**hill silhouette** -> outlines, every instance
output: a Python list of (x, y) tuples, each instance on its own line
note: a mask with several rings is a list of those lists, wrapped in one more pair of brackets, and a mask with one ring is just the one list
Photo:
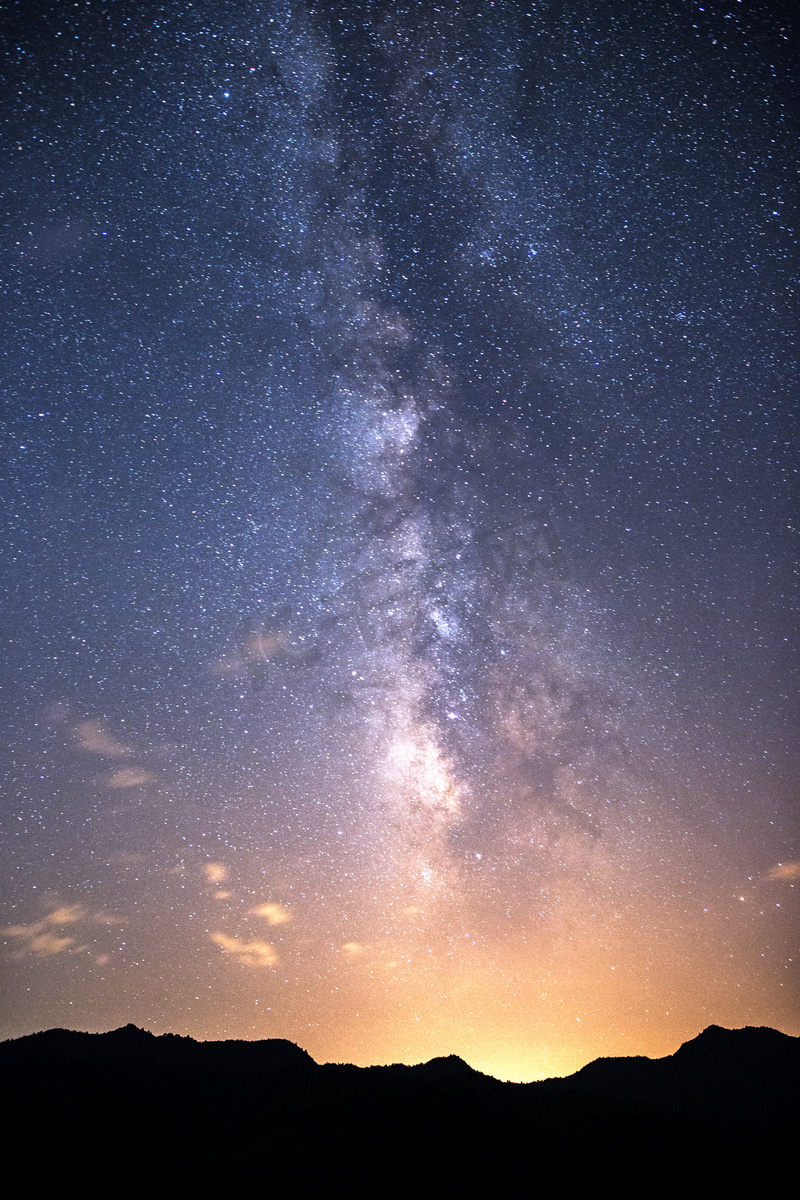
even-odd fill
[(728, 1030), (713, 1026), (666, 1058), (597, 1059), (569, 1078), (525, 1084), (505, 1083), (475, 1071), (455, 1055), (420, 1064), (371, 1067), (317, 1063), (303, 1050), (286, 1040), (201, 1042), (174, 1034), (157, 1036), (130, 1025), (101, 1035), (55, 1029), (0, 1044), (3, 1120), (12, 1156), (27, 1164), (40, 1186), (107, 1188), (123, 1180), (131, 1186), (192, 1188), (202, 1194), (240, 1186), (275, 1195), (344, 1191), (350, 1196), (398, 1196), (436, 1189), (447, 1195), (528, 1197), (576, 1195), (579, 1188), (606, 1186), (623, 1195), (701, 1191), (735, 1195), (781, 1180), (799, 1119), (800, 1039), (764, 1028)]

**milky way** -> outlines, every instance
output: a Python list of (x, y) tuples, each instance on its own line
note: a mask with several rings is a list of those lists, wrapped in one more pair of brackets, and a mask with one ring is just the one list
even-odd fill
[(372, 1063), (456, 1051), (484, 1069), (520, 1079), (571, 1069), (599, 1053), (666, 1053), (711, 1021), (799, 1029), (792, 938), (800, 863), (792, 842), (791, 635), (791, 279), (797, 260), (792, 229), (789, 18), (778, 5), (580, 3), (417, 5), (264, 3), (32, 6), (9, 22), (14, 102), (6, 162), (6, 532), (6, 944), (8, 1036), (56, 1024), (95, 1029), (131, 1021), (203, 1037), (290, 1037), (319, 1057)]

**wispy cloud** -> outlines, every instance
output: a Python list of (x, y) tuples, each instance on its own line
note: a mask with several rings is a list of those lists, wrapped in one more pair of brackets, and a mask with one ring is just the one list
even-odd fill
[(265, 942), (257, 940), (246, 942), (234, 937), (230, 937), (220, 932), (215, 932), (210, 935), (212, 941), (221, 948), (227, 954), (233, 955), (242, 965), (253, 967), (271, 967), (277, 964), (278, 960), (277, 954), (272, 946)]
[(254, 914), (266, 918), (269, 924), (273, 926), (285, 923), (291, 920), (292, 915), (286, 907), (278, 903), (265, 903), (255, 907), (250, 911)]
[(224, 864), (217, 862), (212, 862), (204, 865), (204, 871), (207, 879), (212, 883), (218, 884), (226, 880), (228, 872)]
[(363, 956), (367, 949), (362, 944), (355, 942), (348, 942), (343, 944), (341, 948), (345, 955), (350, 958), (355, 958)]
[(143, 768), (135, 767), (129, 767), (118, 770), (111, 775), (107, 781), (109, 787), (115, 789), (123, 789), (141, 786), (156, 779), (155, 775)]
[(223, 656), (211, 662), (209, 668), (212, 674), (220, 677), (240, 675), (252, 670), (256, 664), (268, 662), (285, 648), (286, 638), (282, 631), (274, 630), (252, 632), (234, 653)]
[(4, 936), (13, 940), (16, 945), (14, 956), (19, 957), (30, 955), (37, 957), (48, 957), (65, 951), (75, 944), (76, 939), (59, 932), (65, 926), (85, 920), (89, 914), (85, 905), (78, 904), (56, 908), (39, 921), (28, 925), (16, 925), (7, 927), (1, 931)]
[(90, 753), (111, 758), (119, 758), (130, 757), (131, 750), (105, 731), (101, 723), (97, 721), (90, 720), (79, 723), (75, 728), (74, 733), (80, 748)]
[(790, 880), (800, 879), (800, 861), (779, 862), (767, 872), (765, 877), (770, 880), (792, 881)]

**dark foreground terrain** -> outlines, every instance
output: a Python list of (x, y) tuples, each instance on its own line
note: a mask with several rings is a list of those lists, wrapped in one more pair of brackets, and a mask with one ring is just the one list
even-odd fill
[(730, 1031), (713, 1026), (666, 1059), (599, 1059), (567, 1079), (520, 1085), (485, 1077), (454, 1056), (419, 1065), (363, 1068), (316, 1064), (302, 1049), (287, 1041), (199, 1043), (177, 1035), (154, 1036), (131, 1025), (103, 1035), (52, 1030), (0, 1044), (2, 1127), (7, 1139), (6, 1162), (24, 1173), (25, 1193), (38, 1194), (43, 1186), (113, 1194), (119, 1189), (174, 1189), (212, 1195), (246, 1189), (252, 1195), (449, 1196), (541, 1197), (582, 1195), (584, 1189), (613, 1188), (616, 1195), (731, 1196), (760, 1193), (784, 1180), (795, 1158), (800, 1119), (800, 1040), (763, 1027)]

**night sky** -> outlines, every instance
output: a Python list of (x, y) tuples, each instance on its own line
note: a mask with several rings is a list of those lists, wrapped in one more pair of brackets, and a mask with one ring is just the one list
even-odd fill
[(774, 0), (669, 0), (411, 3), (29, 1), (4, 4), (3, 503), (3, 1037), (57, 1025), (99, 1031), (127, 1023), (204, 1038), (292, 1038), (320, 1061), (410, 1062), (452, 1052), (490, 1073), (520, 1080), (567, 1072), (602, 1054), (668, 1054), (707, 1025), (767, 1024), (798, 1035), (797, 896), (800, 886), (793, 695), (794, 333), (796, 112), (789, 10)]

